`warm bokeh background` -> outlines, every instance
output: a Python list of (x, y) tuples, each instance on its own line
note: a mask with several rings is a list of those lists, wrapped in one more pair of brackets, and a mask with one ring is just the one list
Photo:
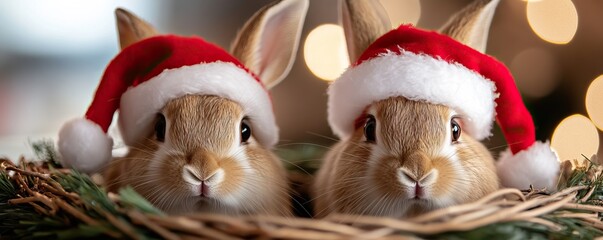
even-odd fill
[[(118, 50), (113, 9), (118, 6), (125, 7), (153, 24), (162, 32), (186, 35), (199, 35), (224, 47), (228, 47), (236, 32), (251, 15), (270, 0), (171, 1), (147, 0), (88, 0), (22, 0), (0, 2), (0, 154), (14, 158), (23, 153), (29, 154), (28, 141), (55, 137), (62, 123), (84, 113), (106, 65)], [(494, 17), (487, 52), (508, 65), (512, 72), (537, 125), (537, 137), (542, 140), (552, 139), (562, 158), (579, 158), (581, 153), (588, 155), (603, 151), (599, 139), (603, 139), (603, 133), (594, 126), (603, 129), (603, 77), (594, 80), (603, 73), (603, 0), (502, 0)], [(340, 29), (336, 26), (323, 24), (337, 24), (337, 0), (311, 0), (296, 63), (289, 77), (273, 91), (274, 105), (281, 131), (281, 147), (293, 143), (315, 143), (327, 146), (332, 143), (332, 135), (326, 121), (326, 90), (328, 82), (317, 77), (330, 78), (337, 75), (347, 64)], [(408, 22), (429, 29), (437, 29), (454, 13), (471, 1), (468, 0), (380, 0), (386, 7), (394, 23)], [(487, 143), (494, 153), (506, 148), (504, 140), (496, 128), (494, 135)]]

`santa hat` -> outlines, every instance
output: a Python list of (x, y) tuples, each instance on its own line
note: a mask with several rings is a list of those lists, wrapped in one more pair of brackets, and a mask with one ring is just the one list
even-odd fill
[(254, 135), (260, 144), (270, 148), (278, 141), (278, 130), (276, 126), (269, 94), (256, 76), (248, 70), (234, 57), (219, 47), (196, 37), (185, 37), (169, 35), (163, 35), (149, 38), (133, 44), (120, 52), (107, 67), (92, 102), (83, 118), (73, 120), (65, 124), (60, 131), (58, 144), (63, 163), (67, 166), (86, 172), (97, 172), (111, 160), (112, 139), (106, 134), (115, 112), (119, 109), (119, 128), (125, 144), (130, 146), (140, 142), (152, 134), (157, 113), (171, 100), (188, 94), (220, 96), (234, 101), (240, 104), (254, 129)]
[(482, 140), (490, 135), (492, 124), (495, 118), (503, 132), (510, 149), (500, 155), (497, 165), (498, 174), (505, 187), (528, 188), (530, 184), (538, 188), (546, 187), (550, 190), (555, 189), (559, 168), (558, 157), (548, 144), (536, 141), (533, 121), (522, 100), (513, 78), (507, 68), (495, 59), (458, 42), (447, 36), (434, 32), (420, 30), (407, 25), (403, 25), (385, 34), (368, 47), (352, 67), (346, 70), (329, 88), (328, 113), (328, 121), (335, 134), (342, 139), (348, 139), (355, 129), (354, 122), (371, 103), (396, 96), (402, 96), (411, 100), (418, 100), (448, 106), (464, 116), (465, 123), (464, 130), (475, 139)]

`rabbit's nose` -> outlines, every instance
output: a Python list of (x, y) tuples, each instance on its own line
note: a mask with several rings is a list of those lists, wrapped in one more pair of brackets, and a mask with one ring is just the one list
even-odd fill
[(430, 185), (434, 183), (437, 177), (437, 170), (433, 169), (432, 169), (428, 172), (424, 174), (416, 174), (408, 169), (401, 166), (398, 170), (398, 177), (401, 183), (408, 186), (414, 186), (418, 184), (422, 186), (426, 186)]
[(183, 178), (189, 182), (196, 184), (200, 184), (203, 182), (210, 182), (215, 175), (216, 177), (216, 173), (218, 173), (218, 170), (214, 171), (209, 174), (204, 174), (200, 171), (197, 171), (194, 167), (190, 166), (185, 166), (183, 170)]

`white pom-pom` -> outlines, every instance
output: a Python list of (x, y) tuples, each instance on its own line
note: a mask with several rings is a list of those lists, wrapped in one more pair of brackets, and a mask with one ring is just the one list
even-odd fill
[(78, 118), (70, 121), (63, 125), (59, 133), (58, 146), (62, 161), (64, 166), (73, 168), (86, 173), (94, 173), (103, 169), (112, 157), (111, 152), (113, 144), (112, 139), (103, 131), (99, 125), (87, 119)]
[(502, 152), (497, 163), (497, 169), (498, 175), (501, 180), (503, 186), (521, 189), (528, 189), (530, 185), (538, 189), (545, 188), (550, 191), (555, 191), (559, 175), (560, 165), (557, 154), (551, 148), (548, 141), (545, 143), (537, 141), (530, 147), (513, 155), (509, 149)]

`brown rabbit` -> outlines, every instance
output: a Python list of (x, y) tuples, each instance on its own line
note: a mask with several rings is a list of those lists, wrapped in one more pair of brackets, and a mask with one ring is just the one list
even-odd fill
[[(465, 131), (467, 116), (447, 106), (418, 99), (409, 99), (401, 96), (391, 95), (366, 106), (356, 106), (363, 112), (355, 121), (347, 119), (349, 127), (355, 129), (344, 135), (338, 127), (333, 130), (342, 138), (326, 155), (314, 182), (313, 191), (315, 198), (315, 216), (322, 217), (332, 213), (362, 214), (395, 217), (409, 217), (434, 209), (473, 201), (499, 188), (499, 183), (493, 158), (490, 153), (473, 135), (474, 131)], [(368, 46), (390, 29), (386, 14), (377, 1), (345, 0), (342, 4), (342, 19), (351, 62), (356, 62)], [(451, 19), (442, 32), (482, 52), (485, 48), (488, 30), (498, 0), (486, 1), (480, 0), (471, 5)], [(341, 80), (336, 80), (329, 90), (329, 120), (331, 125), (343, 117), (331, 113), (333, 107), (354, 104), (344, 100), (332, 100), (339, 91), (332, 88)], [(362, 92), (370, 90), (357, 86), (356, 90), (345, 90)], [(379, 64), (368, 61), (362, 65)], [(392, 79), (398, 78), (393, 74)]]
[(455, 112), (448, 107), (417, 101), (412, 101), (402, 97), (394, 97), (374, 103), (368, 108), (364, 128), (358, 128), (349, 140), (338, 143), (327, 155), (315, 181), (314, 192), (316, 196), (315, 203), (317, 216), (322, 217), (332, 212), (398, 217), (412, 216), (433, 209), (473, 201), (497, 189), (499, 184), (492, 156), (482, 144), (466, 134), (461, 134), (462, 119), (457, 118)]
[(283, 215), (289, 215), (290, 207), (288, 189), (285, 170), (278, 158), (272, 153), (260, 145), (252, 136), (253, 131), (245, 118), (245, 113), (239, 104), (223, 97), (188, 95), (171, 101), (163, 108), (157, 121), (155, 135), (138, 146), (132, 146), (127, 156), (113, 160), (104, 174), (109, 191), (115, 191), (124, 186), (130, 186), (156, 206), (169, 213), (183, 213), (199, 211), (232, 214), (244, 214), (259, 213)]
[[(232, 45), (231, 55), (220, 48), (197, 37), (184, 37), (172, 35), (159, 35), (152, 26), (125, 10), (117, 9), (116, 13), (122, 50), (107, 68), (93, 102), (84, 119), (76, 119), (64, 125), (59, 134), (59, 148), (65, 165), (87, 172), (102, 171), (108, 191), (114, 191), (129, 185), (157, 207), (171, 215), (198, 211), (231, 214), (265, 214), (290, 215), (290, 200), (286, 172), (281, 162), (270, 150), (278, 140), (278, 129), (275, 123), (270, 97), (266, 90), (276, 85), (287, 75), (294, 61), (303, 24), (308, 6), (308, 0), (282, 0), (262, 8), (245, 24)], [(111, 139), (105, 135), (115, 109), (115, 99), (119, 100), (119, 129), (130, 152), (124, 157), (114, 159), (105, 166), (110, 157)], [(114, 86), (122, 86), (124, 81), (129, 86), (120, 88), (124, 93), (114, 93)], [(147, 80), (140, 80), (153, 73)]]

